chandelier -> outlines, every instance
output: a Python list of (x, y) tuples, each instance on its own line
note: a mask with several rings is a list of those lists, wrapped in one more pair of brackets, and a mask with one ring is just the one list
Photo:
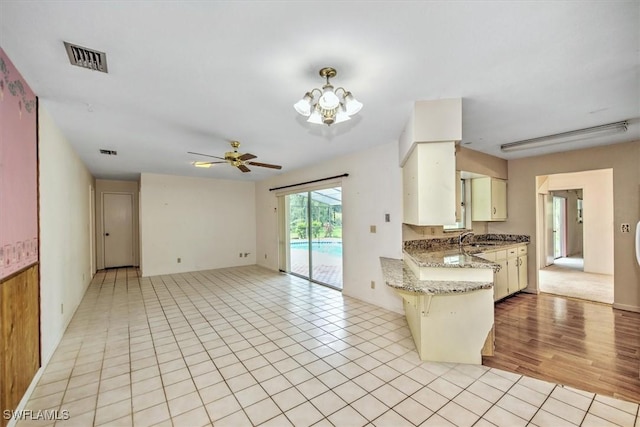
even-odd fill
[(308, 118), (307, 121), (316, 124), (323, 124), (330, 125), (334, 123), (339, 123), (350, 120), (351, 116), (357, 114), (364, 105), (356, 100), (350, 92), (341, 87), (335, 89), (328, 79), (335, 77), (337, 73), (335, 69), (330, 67), (326, 67), (319, 70), (319, 75), (326, 79), (326, 84), (322, 86), (322, 89), (315, 88), (305, 94), (301, 100), (294, 104), (295, 110), (300, 114)]

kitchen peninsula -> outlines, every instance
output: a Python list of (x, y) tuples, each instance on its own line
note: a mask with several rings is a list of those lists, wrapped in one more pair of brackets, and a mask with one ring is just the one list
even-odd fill
[(381, 258), (382, 271), (386, 284), (394, 289), (402, 298), (406, 317), (419, 355), (422, 360), (445, 362), (480, 364), (483, 356), (493, 355), (494, 297), (494, 274), (500, 270), (500, 264), (481, 258), (483, 252), (529, 243), (529, 236), (509, 235), (475, 235), (473, 242), (459, 246), (457, 238), (408, 241), (404, 243), (404, 260)]

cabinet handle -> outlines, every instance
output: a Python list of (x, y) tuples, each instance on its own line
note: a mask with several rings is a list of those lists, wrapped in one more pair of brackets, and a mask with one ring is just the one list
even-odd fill
[(496, 214), (496, 207), (493, 207), (493, 214)]

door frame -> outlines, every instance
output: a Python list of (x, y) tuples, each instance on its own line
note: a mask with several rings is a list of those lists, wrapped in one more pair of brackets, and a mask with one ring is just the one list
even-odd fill
[[(312, 221), (307, 221), (308, 251), (308, 264), (309, 268), (308, 277), (291, 272), (290, 235), (289, 223), (290, 213), (290, 207), (289, 196), (303, 193), (307, 193), (307, 215), (309, 220), (312, 216), (311, 207), (312, 198), (311, 193), (327, 189), (336, 188), (343, 189), (342, 180), (328, 182), (324, 185), (304, 186), (276, 194), (278, 200), (277, 204), (279, 213), (277, 222), (278, 224), (278, 256), (279, 254), (278, 266), (279, 270), (327, 287), (337, 290), (342, 291), (344, 284), (344, 252), (341, 257), (342, 271), (342, 278), (340, 287), (314, 279), (312, 274), (313, 268), (313, 257), (312, 248), (313, 244), (312, 233)], [(342, 223), (344, 227), (344, 217)], [(343, 240), (344, 238), (344, 228), (343, 230)]]
[[(564, 197), (555, 195), (552, 191), (551, 193), (553, 200), (554, 234), (554, 252), (553, 257), (554, 259), (562, 258), (567, 256), (567, 199)], [(555, 227), (556, 218), (560, 220), (559, 229)], [(559, 251), (556, 251), (556, 239), (559, 239)], [(561, 207), (561, 212), (556, 211), (558, 205), (555, 200), (557, 200)]]
[(135, 198), (133, 193), (129, 192), (107, 191), (103, 191), (101, 194), (101, 210), (100, 214), (101, 218), (101, 226), (102, 254), (102, 264), (104, 268), (112, 268), (106, 266), (106, 247), (105, 230), (105, 217), (104, 213), (105, 207), (105, 195), (112, 194), (127, 195), (131, 197), (131, 203), (132, 225), (131, 229), (132, 245), (131, 249), (132, 251), (132, 266), (136, 265), (135, 246), (135, 223), (136, 219), (134, 206), (135, 204)]

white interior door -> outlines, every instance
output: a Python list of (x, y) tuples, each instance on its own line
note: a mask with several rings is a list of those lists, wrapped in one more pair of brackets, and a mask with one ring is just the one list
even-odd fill
[(104, 262), (105, 268), (128, 266), (133, 265), (133, 199), (132, 194), (104, 193), (103, 198)]

